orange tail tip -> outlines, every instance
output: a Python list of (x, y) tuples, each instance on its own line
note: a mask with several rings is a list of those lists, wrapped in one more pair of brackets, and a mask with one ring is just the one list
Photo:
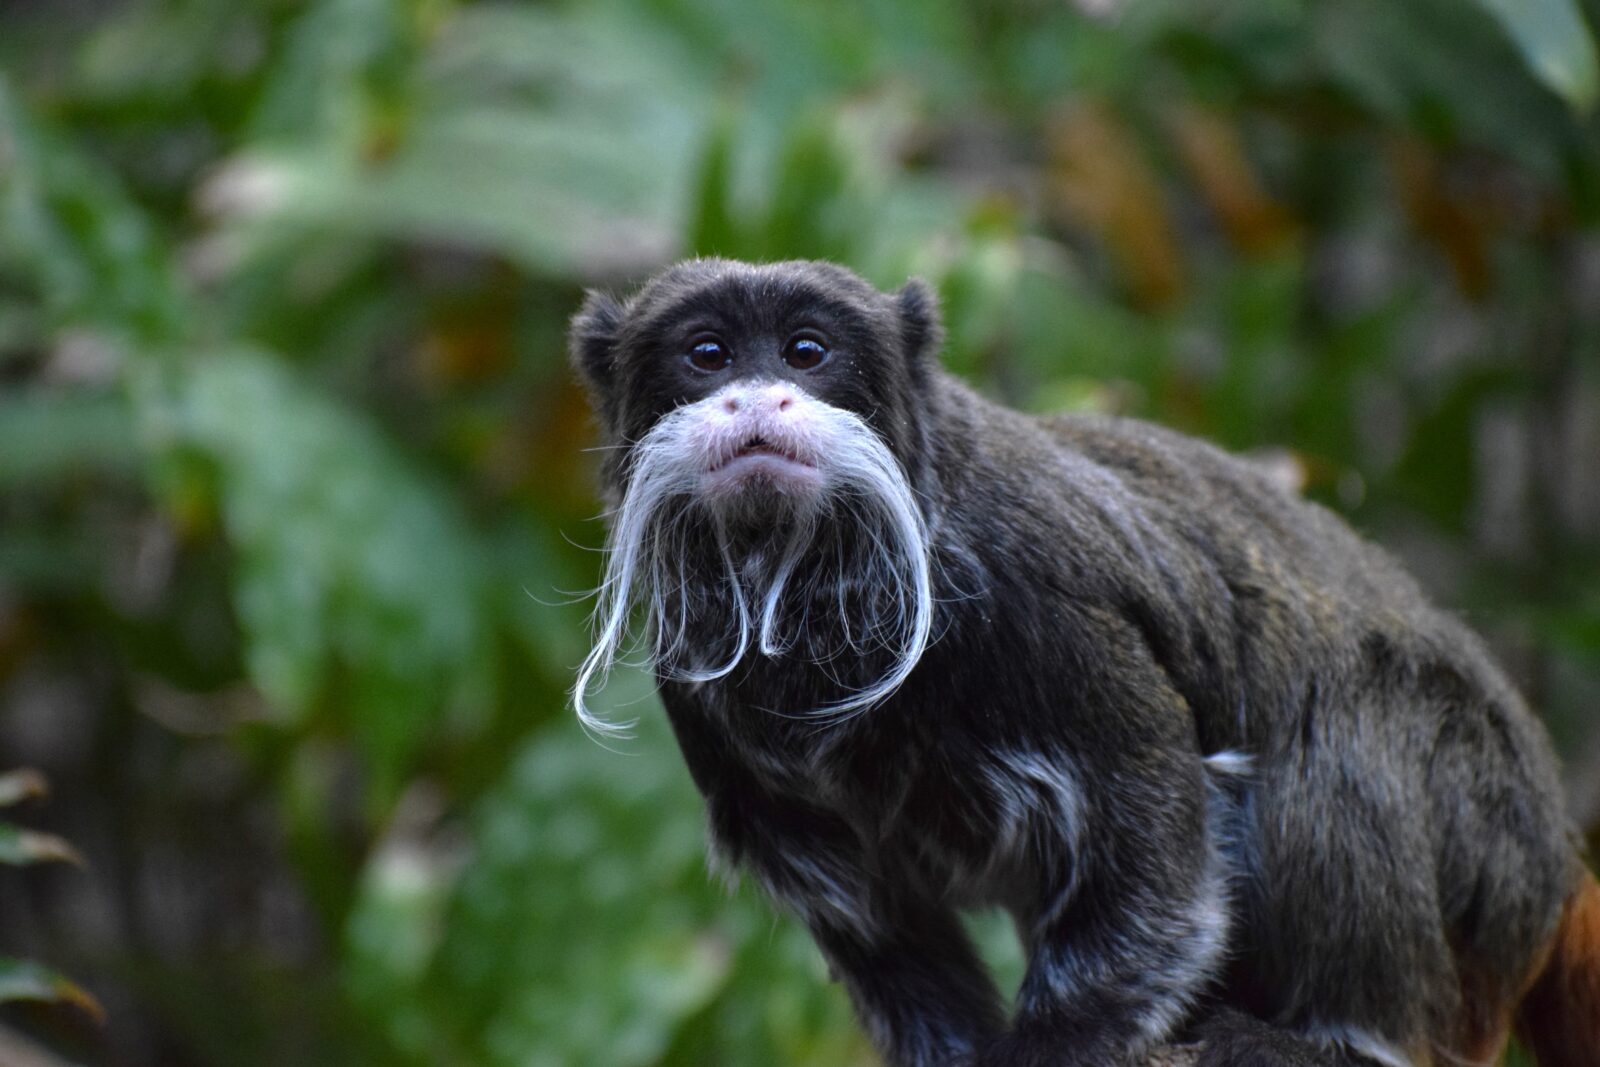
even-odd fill
[(1539, 1067), (1600, 1067), (1600, 885), (1590, 876), (1566, 903), (1548, 961), (1522, 1002), (1517, 1021), (1517, 1036), (1534, 1054)]

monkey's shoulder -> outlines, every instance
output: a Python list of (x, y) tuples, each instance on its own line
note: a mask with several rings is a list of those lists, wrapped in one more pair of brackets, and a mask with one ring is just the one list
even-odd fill
[(1403, 614), (1429, 610), (1417, 585), (1387, 552), (1363, 538), (1341, 517), (1300, 495), (1263, 462), (1229, 453), (1206, 441), (1137, 419), (1089, 414), (1026, 415), (994, 403), (955, 383), (944, 389), (935, 464), (943, 481), (947, 505), (969, 540), (979, 545), (1057, 548), (1065, 561), (1080, 557), (1086, 566), (1216, 573), (1211, 577), (1248, 586), (1296, 587), (1311, 595), (1333, 596)]
[[(989, 613), (974, 630), (993, 633), (1009, 620), (1019, 632), (1036, 632), (1065, 607), (1090, 620), (1114, 616), (1162, 654), (1162, 668), (1180, 679), (1191, 701), (1228, 689), (1217, 665), (1248, 675), (1247, 685), (1284, 700), (1312, 677), (1341, 675), (1353, 665), (1442, 665), (1506, 704), (1516, 700), (1480, 640), (1450, 614), (1434, 606), (1401, 564), (1327, 508), (1303, 498), (1259, 463), (1169, 429), (1135, 419), (1083, 414), (1029, 416), (1001, 407), (958, 385), (942, 408), (956, 443), (941, 454), (951, 540), (961, 543), (945, 557), (966, 564), (959, 583), (993, 592), (956, 610)], [(1097, 624), (1077, 629), (1074, 641), (1111, 645), (1119, 630)]]

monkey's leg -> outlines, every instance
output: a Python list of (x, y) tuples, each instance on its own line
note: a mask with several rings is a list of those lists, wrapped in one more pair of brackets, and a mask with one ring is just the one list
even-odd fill
[(1313, 716), (1305, 730), (1312, 740), (1298, 756), (1263, 766), (1256, 786), (1251, 849), (1259, 868), (1242, 882), (1239, 995), (1256, 1013), (1320, 1043), (1344, 1045), (1387, 1067), (1432, 1063), (1436, 1049), (1449, 1053), (1462, 990), (1445, 929), (1422, 777), (1409, 763), (1416, 745), (1391, 733), (1403, 722), (1352, 702), (1341, 709), (1343, 717)]
[(1029, 963), (1019, 994), (1015, 1019), (1009, 1032), (975, 1059), (981, 1067), (1099, 1067), (1122, 1062), (1170, 1035), (1221, 966), (1228, 935), (1227, 863), (1207, 816), (1203, 773), (1194, 755), (1148, 750), (1135, 756), (1138, 765), (1155, 770), (1161, 783), (1130, 785), (1123, 766), (1098, 776), (1085, 794), (1092, 825), (1126, 827), (1123, 833), (1085, 833), (1076, 861), (1047, 880), (1027, 940)]

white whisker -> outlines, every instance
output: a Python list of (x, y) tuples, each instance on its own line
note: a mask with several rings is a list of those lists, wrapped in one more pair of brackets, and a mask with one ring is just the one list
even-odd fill
[[(717, 395), (669, 412), (635, 445), (624, 461), (623, 492), (610, 517), (604, 577), (596, 593), (593, 646), (578, 672), (572, 698), (579, 718), (594, 733), (614, 733), (620, 728), (591, 712), (588, 696), (608, 676), (642, 623), (654, 666), (666, 679), (707, 683), (730, 675), (754, 648), (775, 660), (804, 645), (795, 667), (814, 672), (842, 695), (817, 707), (774, 711), (824, 724), (846, 720), (881, 702), (904, 683), (930, 643), (934, 614), (928, 526), (904, 472), (885, 442), (854, 413), (804, 398), (805, 455), (823, 480), (820, 500), (790, 499), (780, 517), (788, 532), (770, 531), (753, 546), (734, 535), (729, 524), (750, 519), (739, 496), (705, 494), (703, 481), (720, 445), (709, 431), (722, 407)], [(891, 660), (876, 679), (865, 685), (844, 682), (846, 658), (881, 654)], [(720, 663), (710, 668), (681, 661), (718, 647)]]

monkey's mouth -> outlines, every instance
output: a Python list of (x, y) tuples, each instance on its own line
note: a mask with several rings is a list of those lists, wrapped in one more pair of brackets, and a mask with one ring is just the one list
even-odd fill
[(759, 456), (771, 457), (797, 464), (809, 466), (794, 449), (779, 444), (759, 435), (755, 435), (749, 438), (743, 443), (726, 459), (721, 462), (714, 470), (724, 468), (743, 458)]
[(731, 487), (753, 478), (771, 481), (781, 487), (813, 484), (819, 476), (816, 466), (801, 455), (797, 449), (766, 437), (755, 435), (746, 439), (728, 455), (717, 462), (706, 472), (711, 486), (719, 488)]

